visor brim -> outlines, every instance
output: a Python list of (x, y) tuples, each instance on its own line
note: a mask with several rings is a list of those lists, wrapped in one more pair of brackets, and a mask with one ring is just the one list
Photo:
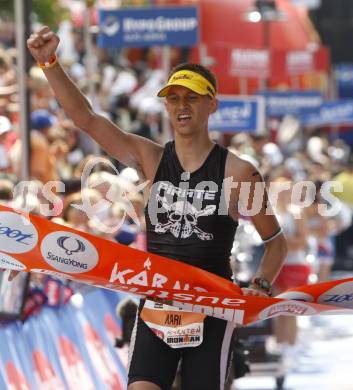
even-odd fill
[(167, 85), (160, 90), (157, 95), (159, 97), (163, 97), (167, 96), (168, 93), (170, 88), (174, 86), (183, 86), (200, 95), (210, 95), (210, 93), (207, 89), (203, 88), (200, 88), (197, 84), (193, 83), (188, 80), (179, 80)]

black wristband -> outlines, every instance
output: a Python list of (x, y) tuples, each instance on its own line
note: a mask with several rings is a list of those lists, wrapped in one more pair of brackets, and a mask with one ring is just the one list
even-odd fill
[(265, 292), (269, 295), (271, 295), (272, 286), (270, 282), (267, 279), (259, 277), (255, 277), (251, 280), (251, 284), (259, 288)]

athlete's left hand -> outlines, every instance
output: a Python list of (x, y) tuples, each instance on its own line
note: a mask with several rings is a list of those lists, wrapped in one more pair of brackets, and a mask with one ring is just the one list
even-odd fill
[(253, 288), (247, 288), (243, 287), (245, 288), (241, 288), (242, 291), (245, 296), (254, 296), (265, 297), (269, 297), (269, 295), (264, 292), (264, 291)]

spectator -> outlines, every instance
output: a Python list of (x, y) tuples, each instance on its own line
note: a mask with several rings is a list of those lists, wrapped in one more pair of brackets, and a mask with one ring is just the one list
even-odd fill
[[(308, 283), (311, 267), (306, 258), (307, 242), (307, 229), (305, 220), (300, 213), (299, 207), (291, 203), (291, 199), (293, 183), (283, 178), (278, 178), (273, 182), (288, 188), (279, 192), (277, 203), (274, 205), (276, 213), (284, 232), (288, 245), (288, 253), (283, 267), (274, 283), (274, 296), (282, 292), (291, 288)], [(295, 347), (297, 339), (297, 318), (294, 316), (280, 316), (275, 319), (275, 333), (277, 341), (284, 353), (295, 351)]]
[(0, 179), (0, 204), (8, 205), (7, 204), (13, 199), (14, 185), (12, 181), (8, 179)]
[(8, 171), (10, 166), (10, 164), (8, 156), (8, 152), (6, 148), (7, 138), (9, 132), (12, 131), (12, 126), (10, 121), (7, 117), (3, 116), (0, 116), (0, 171)]
[[(38, 131), (32, 131), (30, 137), (31, 156), (30, 159), (30, 177), (35, 178), (44, 183), (58, 179), (58, 175), (55, 164), (54, 156), (50, 152), (50, 146), (46, 137)], [(16, 175), (19, 179), (21, 175), (20, 171), (21, 167), (22, 147), (22, 143), (20, 139), (18, 139), (9, 151), (9, 155), (13, 171)]]
[(335, 176), (333, 180), (334, 180), (341, 184), (343, 188), (342, 192), (340, 191), (334, 192), (335, 196), (348, 205), (353, 209), (353, 154), (351, 154), (349, 161), (344, 170)]

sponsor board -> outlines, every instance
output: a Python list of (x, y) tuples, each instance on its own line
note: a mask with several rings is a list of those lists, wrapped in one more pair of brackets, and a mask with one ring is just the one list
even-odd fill
[(268, 50), (250, 49), (245, 49), (235, 48), (231, 50), (230, 59), (230, 65), (229, 72), (232, 76), (245, 77), (269, 77), (270, 73), (270, 53)]
[(91, 376), (86, 366), (82, 357), (82, 352), (67, 336), (61, 335), (57, 341), (59, 357), (62, 369), (65, 377), (67, 381), (70, 385), (70, 389), (75, 389), (96, 390)]
[(180, 42), (185, 47), (195, 46), (199, 40), (199, 20), (197, 7), (147, 7), (143, 8), (129, 8), (114, 10), (99, 9), (99, 19), (100, 33), (98, 37), (98, 45), (102, 47), (148, 47), (157, 45), (180, 46)]
[(314, 110), (318, 108), (322, 105), (323, 101), (323, 97), (320, 91), (308, 90), (310, 91), (274, 91), (262, 91), (257, 94), (263, 96), (266, 102), (266, 109), (267, 115), (272, 116), (280, 116), (298, 114), (303, 110), (307, 110), (310, 109)]
[(234, 131), (240, 131), (252, 133), (255, 132), (262, 132), (265, 127), (265, 99), (261, 96), (246, 96), (218, 95), (219, 105), (217, 111), (210, 116), (209, 125), (209, 130)]
[(24, 271), (26, 268), (26, 266), (16, 259), (4, 253), (0, 252), (0, 267), (2, 267), (8, 269), (19, 271)]
[(51, 267), (63, 272), (76, 274), (77, 273), (84, 273), (93, 269), (98, 264), (98, 252), (91, 242), (79, 235), (68, 231), (56, 231), (45, 236), (41, 244), (41, 252), (44, 259)]
[(352, 308), (353, 304), (353, 281), (349, 281), (351, 282), (346, 282), (336, 286), (320, 295), (318, 298), (318, 303), (337, 306), (345, 308)]
[(317, 127), (321, 126), (342, 125), (351, 125), (353, 122), (353, 99), (340, 100), (332, 101), (322, 103), (322, 105), (314, 110), (304, 110), (299, 116), (301, 122), (303, 126)]
[(120, 379), (116, 368), (116, 364), (113, 356), (107, 345), (104, 342), (101, 337), (91, 324), (87, 323), (84, 326), (83, 330), (85, 338), (87, 351), (92, 362), (93, 362), (98, 375), (103, 383), (105, 384), (107, 389), (124, 389)]
[(36, 379), (36, 383), (37, 382), (40, 388), (44, 388), (48, 390), (66, 390), (62, 382), (60, 376), (56, 372), (53, 366), (49, 360), (39, 349), (35, 349), (32, 353), (32, 362)]
[(7, 378), (8, 389), (12, 389), (31, 390), (31, 386), (30, 386), (28, 378), (22, 369), (23, 368), (18, 366), (18, 362), (15, 363), (11, 361), (10, 361), (6, 363), (3, 368)]
[(38, 241), (38, 232), (30, 220), (25, 217), (14, 212), (2, 211), (0, 213), (0, 247), (2, 251), (15, 254), (20, 253), (25, 253), (31, 251), (36, 245)]
[(338, 93), (338, 97), (342, 99), (353, 98), (353, 64), (349, 63), (343, 63), (335, 65), (335, 77)]
[(307, 315), (312, 315), (317, 313), (315, 309), (310, 306), (303, 304), (305, 303), (299, 302), (288, 301), (284, 302), (277, 303), (266, 308), (259, 313), (259, 318), (262, 319), (270, 318), (282, 315), (292, 316)]
[(288, 51), (286, 54), (286, 64), (285, 64), (288, 74), (293, 75), (297, 75), (310, 72), (315, 68), (314, 53), (307, 51), (303, 51), (297, 50), (299, 51)]

